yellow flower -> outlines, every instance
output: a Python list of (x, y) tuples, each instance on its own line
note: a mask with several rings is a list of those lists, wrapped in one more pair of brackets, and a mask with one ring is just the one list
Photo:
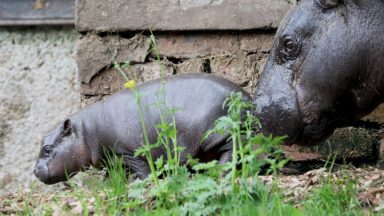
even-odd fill
[(135, 80), (130, 80), (124, 84), (125, 87), (129, 89), (131, 89), (135, 87), (136, 85), (136, 84)]

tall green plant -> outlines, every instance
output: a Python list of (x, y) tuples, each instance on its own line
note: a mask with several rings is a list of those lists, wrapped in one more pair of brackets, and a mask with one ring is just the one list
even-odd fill
[[(231, 93), (228, 99), (224, 101), (223, 108), (228, 108), (228, 115), (220, 118), (216, 121), (214, 128), (206, 133), (205, 138), (214, 133), (224, 134), (229, 132), (232, 145), (231, 180), (233, 189), (234, 191), (237, 187), (236, 179), (241, 178), (243, 182), (251, 175), (258, 174), (263, 166), (268, 165), (270, 170), (274, 173), (285, 164), (288, 160), (280, 160), (281, 151), (279, 147), (285, 137), (266, 137), (261, 134), (257, 134), (256, 132), (261, 126), (259, 120), (250, 111), (255, 108), (253, 104), (244, 100), (241, 93)], [(240, 165), (240, 171), (236, 170)], [(266, 156), (274, 156), (271, 158)]]

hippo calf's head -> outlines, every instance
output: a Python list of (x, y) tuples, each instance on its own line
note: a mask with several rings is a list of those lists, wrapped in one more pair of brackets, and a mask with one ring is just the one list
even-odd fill
[(256, 115), (260, 117), (265, 134), (288, 135), (287, 144), (314, 144), (318, 143), (330, 135), (336, 127), (345, 126), (351, 122), (371, 112), (377, 105), (383, 101), (384, 77), (384, 0), (302, 0), (297, 7), (293, 9), (283, 21), (276, 34), (269, 59), (259, 81), (254, 97), (254, 102), (256, 106)]
[(39, 158), (36, 163), (34, 172), (36, 177), (41, 181), (47, 184), (53, 184), (58, 182), (67, 180), (67, 178), (76, 174), (77, 172), (90, 166), (91, 157), (89, 148), (85, 145), (84, 138), (80, 127), (74, 126), (69, 118), (46, 135), (42, 142), (42, 146), (40, 151)]

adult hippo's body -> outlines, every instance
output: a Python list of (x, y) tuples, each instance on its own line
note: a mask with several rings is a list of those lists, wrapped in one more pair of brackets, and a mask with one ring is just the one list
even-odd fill
[(255, 115), (259, 116), (266, 134), (288, 135), (287, 144), (317, 144), (331, 134), (335, 128), (349, 125), (354, 121), (369, 113), (384, 101), (384, 0), (301, 0), (296, 8), (291, 11), (278, 29), (267, 65), (263, 72), (254, 96), (254, 102), (257, 106)]
[[(125, 164), (142, 179), (151, 173), (146, 158), (133, 156), (135, 151), (143, 145), (144, 141), (138, 108), (135, 97), (132, 91), (126, 90), (108, 98), (104, 101), (93, 104), (70, 116), (45, 136), (39, 157), (35, 167), (35, 175), (42, 181), (49, 184), (67, 180), (66, 173), (70, 176), (91, 166), (99, 167), (104, 156), (103, 149), (111, 149), (118, 155), (122, 155)], [(222, 163), (229, 161), (231, 157), (232, 147), (227, 139), (228, 135), (213, 134), (201, 143), (204, 133), (212, 128), (216, 119), (227, 114), (227, 110), (222, 107), (225, 100), (232, 92), (241, 92), (246, 100), (251, 100), (250, 96), (233, 83), (217, 76), (201, 75), (188, 75), (169, 77), (165, 82), (165, 95), (167, 107), (179, 109), (174, 115), (177, 129), (177, 143), (186, 149), (181, 153), (181, 163), (185, 163), (188, 155), (198, 159), (204, 156), (206, 160), (218, 159)], [(142, 96), (141, 100), (144, 114), (144, 120), (150, 143), (156, 143), (157, 133), (155, 127), (160, 121), (159, 111), (154, 105), (158, 99), (158, 94), (161, 88), (161, 81), (157, 80), (136, 87)], [(152, 155), (155, 160), (162, 155), (166, 157), (166, 150), (162, 147), (152, 150)]]

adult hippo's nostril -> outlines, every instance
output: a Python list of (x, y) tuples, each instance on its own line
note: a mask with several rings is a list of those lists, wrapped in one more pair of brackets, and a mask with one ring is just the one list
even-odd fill
[[(272, 74), (264, 73), (262, 78), (257, 87), (253, 101), (253, 103), (256, 107), (254, 115), (259, 118), (262, 126), (262, 132), (264, 135), (287, 136), (285, 140), (285, 144), (292, 144), (296, 142), (303, 125), (302, 118), (297, 99), (297, 93), (285, 79), (284, 75), (276, 76)], [(284, 74), (286, 70), (275, 70), (276, 73), (280, 74)], [(272, 68), (267, 66), (267, 70)]]

